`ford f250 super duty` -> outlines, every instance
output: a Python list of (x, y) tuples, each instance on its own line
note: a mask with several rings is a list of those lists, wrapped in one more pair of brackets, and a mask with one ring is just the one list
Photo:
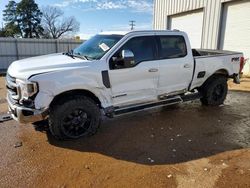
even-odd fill
[(155, 107), (175, 104), (200, 98), (201, 104), (215, 106), (223, 104), (228, 91), (227, 80), (232, 77), (235, 83), (239, 83), (239, 77), (244, 61), (243, 54), (238, 52), (192, 49), (187, 35), (182, 31), (141, 31), (119, 32), (103, 32), (91, 38), (75, 49), (68, 52), (30, 58), (13, 62), (7, 71), (6, 82), (8, 92), (7, 97), (10, 111), (14, 119), (21, 123), (32, 123), (48, 119), (50, 132), (58, 139), (72, 139), (94, 134), (100, 125), (102, 114), (110, 117)]

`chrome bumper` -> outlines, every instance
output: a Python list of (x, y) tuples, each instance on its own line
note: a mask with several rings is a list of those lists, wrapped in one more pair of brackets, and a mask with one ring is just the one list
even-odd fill
[(48, 109), (40, 110), (33, 109), (27, 108), (21, 106), (15, 105), (13, 105), (7, 97), (8, 104), (9, 106), (9, 110), (14, 120), (18, 121), (18, 122), (23, 124), (37, 122), (37, 121), (41, 121), (47, 118), (48, 114)]

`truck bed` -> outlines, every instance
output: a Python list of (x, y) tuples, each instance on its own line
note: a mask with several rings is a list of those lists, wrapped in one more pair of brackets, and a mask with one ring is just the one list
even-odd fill
[(196, 58), (208, 57), (217, 56), (233, 55), (238, 54), (243, 54), (240, 52), (226, 51), (222, 50), (218, 50), (204, 49), (192, 49), (193, 56)]
[(199, 87), (207, 80), (209, 76), (213, 75), (216, 71), (226, 71), (229, 77), (230, 76), (239, 73), (240, 67), (240, 58), (243, 57), (243, 54), (239, 52), (226, 51), (218, 50), (193, 49), (192, 51), (193, 53), (195, 66), (192, 84), (191, 85), (191, 89)]

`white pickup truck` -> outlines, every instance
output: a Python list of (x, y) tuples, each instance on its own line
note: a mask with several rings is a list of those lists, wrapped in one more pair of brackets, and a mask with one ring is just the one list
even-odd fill
[(8, 70), (6, 81), (8, 93), (7, 98), (10, 110), (14, 119), (21, 123), (29, 123), (48, 120), (50, 132), (58, 139), (73, 139), (94, 134), (100, 125), (102, 114), (110, 117), (149, 108), (174, 104), (197, 99), (201, 100), (202, 104), (215, 106), (223, 104), (228, 91), (227, 80), (232, 77), (235, 83), (239, 83), (239, 77), (244, 61), (243, 54), (238, 52), (191, 49), (188, 37), (183, 31), (141, 31), (119, 32), (106, 32), (98, 34), (70, 52), (48, 55), (21, 60), (13, 62)]

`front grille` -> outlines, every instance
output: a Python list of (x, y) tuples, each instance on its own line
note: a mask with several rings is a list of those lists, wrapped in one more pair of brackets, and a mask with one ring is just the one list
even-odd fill
[(6, 78), (6, 85), (8, 94), (8, 98), (12, 104), (17, 104), (20, 98), (20, 96), (17, 84), (16, 83), (16, 78), (15, 78), (11, 76), (7, 73)]

